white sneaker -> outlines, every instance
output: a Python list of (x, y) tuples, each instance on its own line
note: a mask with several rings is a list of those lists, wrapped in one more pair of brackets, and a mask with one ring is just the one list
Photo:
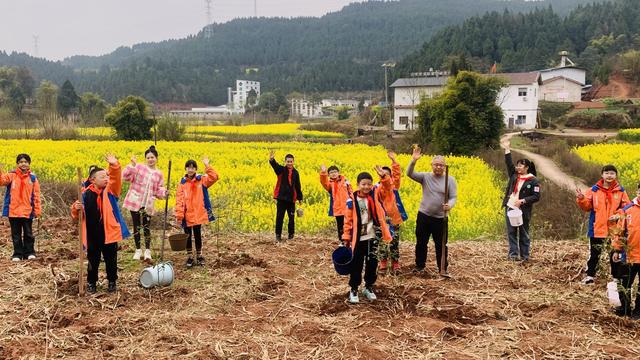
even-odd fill
[(373, 301), (377, 300), (377, 298), (373, 291), (370, 289), (365, 287), (362, 292), (363, 296), (365, 296), (368, 300)]
[(358, 298), (357, 290), (350, 290), (349, 295), (349, 302), (353, 304), (359, 303), (359, 296)]
[(586, 276), (581, 282), (581, 284), (586, 285), (593, 285), (594, 283), (594, 277), (588, 276)]
[(136, 249), (136, 250), (133, 256), (133, 260), (140, 260), (141, 258), (141, 249)]
[(28, 258), (28, 260), (31, 260), (36, 259), (36, 256), (32, 254), (33, 255), (29, 255)]
[(145, 249), (144, 256), (144, 260), (152, 260), (151, 252), (150, 249)]
[(21, 258), (17, 257), (13, 257), (12, 260), (13, 262), (17, 262), (21, 261)]

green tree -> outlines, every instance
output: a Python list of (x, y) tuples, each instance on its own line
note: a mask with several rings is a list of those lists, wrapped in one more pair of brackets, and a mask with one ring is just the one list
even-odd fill
[(61, 116), (66, 116), (70, 114), (74, 109), (77, 109), (81, 98), (77, 95), (73, 86), (69, 80), (66, 80), (60, 89), (57, 100), (57, 109)]
[(467, 71), (462, 71), (455, 77), (450, 80), (444, 92), (440, 95), (432, 99), (426, 99), (418, 106), (419, 114), (418, 120), (419, 126), (419, 134), (423, 143), (433, 143), (438, 151), (445, 153), (450, 153), (468, 155), (480, 148), (496, 144), (499, 140), (500, 132), (504, 125), (502, 112), (496, 102), (499, 91), (504, 85), (503, 80), (495, 77), (490, 77)]
[(336, 111), (337, 119), (340, 120), (344, 120), (349, 119), (349, 109), (351, 109), (347, 106), (339, 106), (334, 110)]
[(56, 112), (57, 104), (58, 91), (58, 87), (54, 84), (48, 81), (43, 80), (40, 85), (36, 91), (36, 99), (37, 105), (43, 115), (50, 114)]
[(80, 109), (79, 109), (81, 118), (85, 123), (90, 124), (100, 124), (104, 122), (105, 115), (109, 110), (109, 105), (98, 95), (94, 93), (87, 92), (82, 95), (80, 99)]
[(153, 120), (150, 116), (149, 104), (141, 97), (131, 95), (120, 101), (109, 111), (105, 118), (106, 122), (115, 129), (119, 139), (126, 140), (144, 140), (151, 139), (151, 129), (153, 126)]
[(623, 69), (622, 68), (623, 72), (626, 76), (637, 84), (640, 83), (640, 51), (636, 50), (630, 50), (622, 55), (621, 57)]

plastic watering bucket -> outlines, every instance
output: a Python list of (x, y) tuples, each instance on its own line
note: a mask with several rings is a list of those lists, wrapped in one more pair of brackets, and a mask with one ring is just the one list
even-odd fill
[(511, 226), (516, 227), (523, 225), (523, 219), (522, 215), (523, 215), (522, 211), (519, 209), (512, 209), (508, 211), (507, 212), (507, 216), (509, 220)]
[(610, 305), (617, 307), (621, 306), (617, 285), (617, 282), (613, 281), (612, 281), (607, 284), (607, 295)]
[(174, 270), (171, 262), (167, 262), (165, 263), (161, 263), (154, 266), (145, 268), (142, 272), (139, 279), (141, 286), (148, 289), (157, 286), (167, 286), (171, 285), (174, 279)]
[(349, 275), (351, 271), (352, 252), (350, 248), (344, 246), (340, 246), (332, 253), (332, 259), (336, 272), (340, 275)]

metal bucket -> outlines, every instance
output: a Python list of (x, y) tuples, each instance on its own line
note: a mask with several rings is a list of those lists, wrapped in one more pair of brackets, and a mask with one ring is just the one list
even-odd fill
[(521, 210), (519, 209), (512, 209), (508, 211), (507, 212), (507, 216), (511, 226), (514, 227), (518, 227), (522, 225), (523, 225), (523, 214)]
[(168, 286), (172, 284), (174, 280), (174, 271), (172, 263), (168, 262), (164, 262), (166, 263), (161, 263), (154, 266), (145, 268), (142, 272), (139, 279), (141, 286), (147, 289), (152, 288), (156, 286)]

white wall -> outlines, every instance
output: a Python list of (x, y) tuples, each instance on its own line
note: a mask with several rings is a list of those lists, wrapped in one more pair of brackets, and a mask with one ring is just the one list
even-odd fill
[[(397, 131), (401, 131), (412, 130), (417, 128), (417, 111), (413, 109), (395, 109), (394, 112), (393, 130)], [(408, 124), (401, 124), (400, 117), (406, 117)]]
[[(416, 129), (417, 127), (416, 123), (418, 114), (415, 108), (421, 101), (422, 97), (432, 98), (443, 91), (443, 87), (437, 87), (398, 87), (394, 88), (394, 117), (393, 130), (398, 131), (402, 131)], [(406, 116), (408, 119), (409, 125), (401, 124), (400, 118)], [(411, 107), (415, 109), (405, 109), (407, 108), (398, 109), (397, 106), (406, 107)]]
[(581, 101), (582, 91), (582, 86), (564, 78), (560, 78), (544, 84), (540, 88), (541, 95), (540, 96), (540, 100), (556, 102), (577, 102)]
[[(503, 110), (505, 127), (509, 128), (510, 123), (509, 118), (513, 119), (513, 128), (531, 129), (536, 127), (538, 106), (539, 87), (537, 83), (526, 85), (510, 85), (502, 89), (499, 94), (497, 99), (497, 103)], [(526, 117), (526, 122), (522, 124), (516, 124), (519, 115)], [(520, 88), (527, 88), (526, 96), (522, 96), (518, 93)]]
[(549, 79), (559, 76), (563, 76), (570, 79), (576, 81), (581, 84), (586, 84), (586, 70), (568, 67), (564, 68), (560, 68), (554, 69), (550, 71), (541, 71), (541, 79), (543, 82)]

